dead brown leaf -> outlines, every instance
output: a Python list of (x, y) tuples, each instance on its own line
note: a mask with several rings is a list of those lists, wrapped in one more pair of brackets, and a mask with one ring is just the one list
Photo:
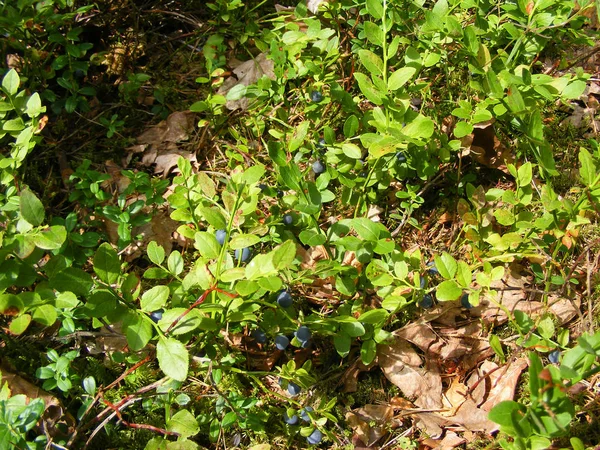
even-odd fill
[(462, 147), (467, 149), (462, 155), (470, 154), (477, 162), (488, 167), (499, 169), (506, 173), (509, 173), (506, 164), (514, 162), (514, 156), (511, 150), (507, 147), (498, 139), (493, 126), (494, 119), (474, 125), (473, 133), (461, 139)]
[(402, 424), (398, 419), (394, 419), (394, 413), (393, 408), (389, 405), (378, 405), (368, 404), (363, 407), (348, 412), (345, 416), (348, 424), (353, 430), (356, 436), (365, 446), (370, 447), (374, 445), (386, 434), (389, 427), (395, 428)]

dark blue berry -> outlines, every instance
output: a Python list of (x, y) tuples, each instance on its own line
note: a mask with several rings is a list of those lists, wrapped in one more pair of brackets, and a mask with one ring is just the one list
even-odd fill
[(287, 290), (281, 290), (277, 297), (277, 301), (278, 305), (284, 308), (287, 308), (293, 305), (293, 298)]
[(215, 236), (220, 245), (224, 245), (224, 244), (227, 234), (226, 230), (222, 229), (220, 229), (215, 232)]
[(548, 357), (549, 361), (553, 364), (558, 364), (560, 356), (560, 350), (557, 349), (549, 353)]
[(433, 307), (433, 296), (430, 294), (425, 294), (420, 302), (420, 306), (425, 309), (428, 309)]
[(425, 276), (421, 276), (420, 279), (420, 288), (423, 289), (427, 286), (427, 278)]
[(258, 343), (263, 344), (267, 341), (267, 337), (264, 331), (260, 329), (257, 329), (252, 332), (252, 336), (255, 340)]
[(283, 223), (287, 226), (289, 226), (293, 224), (293, 217), (292, 215), (288, 213), (283, 216)]
[(474, 306), (470, 304), (469, 299), (469, 294), (466, 293), (462, 295), (460, 300), (461, 302), (462, 307), (469, 309), (470, 309)]
[(312, 407), (308, 406), (299, 411), (300, 418), (305, 422), (309, 422), (310, 420), (308, 413), (314, 411)]
[(325, 166), (323, 164), (320, 160), (315, 160), (317, 161), (313, 162), (312, 167), (313, 172), (317, 175), (319, 175), (325, 172), (326, 170)]
[(268, 189), (268, 186), (262, 183), (260, 183), (259, 185), (258, 183), (258, 188), (262, 191), (264, 192), (265, 191)]
[(320, 138), (322, 139), (319, 139), (318, 143), (316, 144), (317, 148), (324, 148), (326, 146), (326, 142), (324, 138)]
[(300, 326), (296, 332), (294, 332), (295, 337), (302, 343), (308, 342), (309, 341), (311, 337), (311, 333), (308, 327), (304, 326)]
[(286, 349), (288, 347), (289, 343), (289, 338), (284, 335), (279, 335), (275, 337), (275, 344), (277, 349), (282, 351)]
[(290, 381), (288, 384), (287, 390), (290, 395), (294, 396), (298, 395), (301, 391), (301, 387), (297, 384), (293, 382)]
[(251, 253), (250, 249), (248, 247), (241, 249), (241, 253), (239, 249), (234, 250), (234, 256), (236, 260), (238, 259), (242, 261), (240, 262), (245, 262), (250, 259)]
[(308, 443), (312, 445), (316, 445), (320, 443), (322, 439), (323, 436), (321, 432), (317, 429), (315, 429), (307, 438)]
[(277, 195), (280, 199), (281, 198), (284, 196), (284, 191), (279, 189), (278, 191), (277, 189)]
[(403, 163), (407, 161), (407, 160), (406, 156), (404, 152), (401, 151), (396, 153), (396, 158), (399, 163)]
[(311, 101), (317, 103), (322, 101), (323, 99), (323, 95), (318, 91), (312, 91), (310, 95)]
[(156, 323), (158, 323), (162, 318), (164, 310), (162, 309), (160, 309), (155, 311), (150, 314), (150, 318)]
[(290, 418), (287, 413), (287, 411), (284, 411), (283, 418), (284, 418), (284, 422), (289, 425), (296, 425), (299, 421), (299, 419), (297, 415), (294, 415)]
[(428, 273), (435, 276), (436, 275), (440, 275), (440, 274), (436, 266), (434, 261), (430, 261), (427, 265), (428, 269)]

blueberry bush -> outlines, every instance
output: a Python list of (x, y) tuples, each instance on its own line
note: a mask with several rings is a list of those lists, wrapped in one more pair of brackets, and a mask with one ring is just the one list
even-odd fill
[(403, 2), (395, 0), (290, 0), (278, 5), (258, 0), (159, 3), (120, 5), (108, 0), (91, 5), (72, 0), (11, 0), (2, 5), (3, 50), (7, 56), (0, 90), (0, 323), (1, 327), (0, 448), (129, 448), (150, 449), (249, 448), (432, 448), (449, 447), (518, 449), (591, 448), (600, 444), (597, 404), (600, 340), (597, 324), (600, 184), (600, 148), (597, 137), (600, 92), (594, 63), (598, 13), (595, 2), (556, 0)]

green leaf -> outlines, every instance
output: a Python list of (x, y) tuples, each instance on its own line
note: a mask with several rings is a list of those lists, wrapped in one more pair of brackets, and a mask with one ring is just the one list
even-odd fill
[(183, 344), (177, 340), (172, 338), (160, 338), (157, 347), (157, 356), (161, 370), (168, 376), (177, 381), (185, 381), (187, 377), (189, 365), (189, 353)]
[(226, 223), (225, 219), (219, 210), (215, 208), (209, 207), (201, 207), (197, 209), (197, 210), (202, 217), (212, 226), (216, 229), (226, 229)]
[(178, 433), (183, 439), (196, 435), (200, 430), (199, 425), (196, 419), (192, 413), (187, 410), (180, 410), (171, 417), (167, 422), (167, 430), (173, 432)]
[(505, 361), (505, 354), (503, 350), (501, 342), (498, 336), (493, 334), (492, 333), (489, 337), (489, 342), (490, 346), (502, 361)]
[(361, 73), (355, 72), (354, 76), (358, 83), (361, 91), (366, 98), (373, 103), (377, 105), (381, 105), (383, 103), (384, 93), (380, 92), (373, 84), (371, 80), (365, 75)]
[(384, 322), (388, 318), (389, 314), (386, 310), (382, 309), (372, 309), (360, 315), (357, 320), (361, 322), (372, 324), (378, 324)]
[(214, 259), (218, 258), (220, 251), (221, 247), (215, 236), (211, 233), (205, 232), (195, 232), (195, 238), (194, 247), (200, 252), (200, 256), (204, 258), (210, 259)]
[(459, 284), (464, 288), (470, 287), (472, 280), (472, 272), (468, 264), (463, 261), (458, 261), (458, 268), (456, 278)]
[(409, 123), (401, 130), (403, 134), (409, 137), (417, 139), (426, 139), (432, 136), (434, 131), (434, 122), (429, 118), (420, 114)]
[(586, 82), (582, 80), (576, 80), (571, 82), (565, 87), (561, 93), (561, 98), (568, 100), (580, 99), (579, 98), (583, 93), (586, 87)]
[(37, 92), (33, 94), (28, 100), (26, 104), (26, 114), (31, 118), (37, 117), (37, 116), (46, 111), (46, 107), (42, 106), (39, 94)]
[(176, 276), (182, 273), (184, 269), (184, 262), (180, 252), (175, 250), (168, 256), (167, 264), (169, 272)]
[(454, 130), (454, 136), (459, 139), (472, 133), (473, 131), (473, 127), (474, 126), (469, 123), (461, 121), (462, 122), (458, 122)]
[(514, 401), (504, 401), (499, 403), (491, 409), (488, 414), (488, 418), (494, 422), (504, 427), (513, 428), (513, 421), (514, 413), (524, 414), (526, 410), (526, 407)]
[(357, 145), (349, 143), (345, 143), (343, 144), (342, 145), (342, 150), (344, 154), (350, 158), (355, 159), (360, 159), (362, 156), (362, 151)]
[(56, 308), (52, 305), (48, 304), (44, 304), (35, 308), (32, 319), (44, 326), (49, 326), (53, 325), (56, 321), (57, 317), (57, 312)]
[(161, 285), (155, 286), (143, 294), (141, 300), (141, 307), (142, 311), (149, 312), (155, 311), (163, 307), (166, 303), (170, 293), (168, 286)]
[(453, 280), (446, 280), (438, 285), (436, 292), (436, 298), (440, 301), (448, 301), (457, 300), (462, 294), (462, 288)]
[(163, 263), (165, 256), (165, 252), (163, 247), (158, 244), (154, 241), (151, 241), (147, 247), (147, 253), (150, 261), (157, 265), (161, 265)]
[[(354, 115), (350, 115), (344, 124), (343, 130), (345, 138), (351, 138), (355, 135), (358, 130), (359, 126), (359, 122), (356, 116)], [(349, 156), (351, 155), (346, 155)]]
[(384, 38), (384, 32), (381, 27), (381, 26), (372, 22), (366, 22), (364, 25), (365, 34), (368, 40), (373, 44), (380, 46), (382, 46)]
[(296, 129), (288, 145), (288, 151), (292, 152), (296, 151), (304, 142), (307, 135), (310, 124), (309, 120), (304, 122), (300, 123)]
[(381, 0), (367, 0), (366, 5), (368, 13), (375, 19), (377, 20), (382, 19), (384, 11), (383, 10), (383, 6)]
[(20, 79), (18, 74), (15, 69), (11, 69), (4, 77), (2, 81), (2, 86), (5, 91), (8, 95), (13, 96), (17, 93), (20, 83)]
[(43, 204), (29, 188), (25, 188), (20, 195), (20, 210), (22, 218), (33, 226), (38, 226), (43, 223), (45, 215)]
[(114, 310), (116, 306), (116, 298), (109, 290), (97, 290), (90, 295), (85, 303), (84, 313), (90, 317), (97, 318), (106, 316)]
[(32, 236), (33, 241), (38, 248), (46, 250), (55, 250), (61, 248), (63, 244), (66, 240), (67, 232), (64, 226), (58, 225), (54, 225)]
[(236, 422), (238, 418), (236, 413), (233, 411), (229, 411), (223, 418), (221, 424), (221, 425), (224, 429), (228, 428)]
[[(372, 75), (379, 76), (383, 75), (383, 62), (379, 56), (368, 50), (359, 50), (358, 54), (360, 60), (363, 65)], [(346, 137), (350, 137), (347, 134)]]
[(123, 321), (123, 327), (127, 340), (128, 345), (132, 351), (140, 351), (146, 346), (152, 337), (153, 332), (153, 328), (149, 321), (139, 313), (135, 312), (126, 315), (126, 317)]
[(377, 224), (370, 219), (362, 217), (364, 218), (360, 218), (352, 219), (351, 225), (354, 229), (360, 238), (369, 241), (377, 241), (379, 238), (381, 229)]
[(352, 322), (345, 322), (340, 325), (341, 330), (349, 336), (352, 337), (359, 337), (364, 335), (366, 331), (362, 323), (358, 321)]
[(434, 258), (436, 267), (442, 277), (446, 279), (452, 279), (456, 273), (457, 269), (457, 262), (449, 253), (445, 252), (441, 256), (437, 255)]
[(9, 326), (9, 329), (12, 334), (19, 335), (25, 332), (31, 322), (32, 318), (29, 314), (24, 314), (19, 316), (12, 320)]
[(580, 147), (578, 158), (581, 165), (579, 172), (583, 182), (588, 187), (592, 187), (595, 181), (596, 177), (596, 169), (591, 155), (584, 147)]
[(238, 249), (242, 249), (248, 247), (250, 247), (260, 242), (260, 237), (256, 235), (250, 234), (239, 234), (230, 239), (229, 247), (234, 250)]
[(326, 241), (326, 236), (314, 230), (310, 229), (301, 231), (298, 237), (303, 244), (309, 246), (316, 246), (324, 244)]
[(50, 279), (50, 287), (61, 292), (69, 291), (79, 296), (86, 297), (93, 285), (92, 277), (84, 271), (77, 268), (71, 267), (63, 270)]
[(338, 333), (334, 335), (334, 346), (336, 350), (341, 357), (345, 357), (349, 354), (352, 342), (351, 337), (344, 333)]
[(98, 277), (104, 282), (110, 285), (116, 283), (121, 272), (121, 266), (119, 257), (111, 245), (107, 243), (103, 243), (95, 253), (93, 261), (93, 268)]
[(282, 244), (273, 250), (273, 256), (272, 260), (275, 269), (280, 271), (289, 267), (293, 262), (295, 258), (297, 250), (295, 243), (291, 239), (286, 241)]
[(363, 364), (368, 365), (372, 363), (376, 355), (377, 345), (375, 341), (370, 339), (362, 343), (361, 349), (360, 353)]
[(400, 88), (406, 84), (414, 75), (416, 73), (416, 69), (413, 67), (402, 67), (391, 74), (391, 75), (388, 79), (388, 88), (390, 91), (394, 91)]

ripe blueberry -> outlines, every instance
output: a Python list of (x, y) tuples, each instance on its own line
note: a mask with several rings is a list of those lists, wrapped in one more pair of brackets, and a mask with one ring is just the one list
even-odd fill
[(322, 101), (323, 100), (323, 96), (320, 92), (315, 90), (311, 92), (310, 97), (311, 101), (317, 103)]
[(428, 269), (428, 273), (435, 276), (436, 275), (440, 275), (439, 271), (436, 266), (434, 261), (430, 261), (427, 265)]
[(283, 223), (287, 226), (289, 226), (293, 224), (293, 217), (292, 215), (288, 213), (283, 216)]
[(281, 290), (277, 297), (277, 301), (278, 305), (284, 308), (288, 308), (288, 307), (292, 306), (293, 302), (292, 296), (290, 294), (287, 290)]
[(470, 309), (474, 306), (470, 304), (469, 299), (469, 294), (466, 293), (461, 296), (461, 303), (462, 307), (469, 309)]
[(323, 164), (320, 160), (315, 160), (317, 161), (313, 162), (312, 167), (313, 172), (317, 175), (319, 175), (325, 172), (326, 170), (325, 166)]
[(314, 411), (312, 407), (308, 406), (299, 411), (300, 418), (305, 422), (309, 422), (310, 420), (308, 413)]
[(323, 437), (321, 432), (317, 429), (315, 429), (307, 438), (308, 443), (312, 445), (316, 445), (320, 443)]
[(285, 335), (279, 335), (275, 337), (275, 344), (277, 349), (282, 351), (286, 349), (288, 346), (290, 341), (289, 340)]
[(267, 337), (264, 331), (260, 329), (257, 329), (252, 332), (252, 336), (255, 340), (258, 343), (263, 344), (267, 341)]
[(300, 326), (296, 332), (294, 332), (295, 337), (302, 343), (305, 343), (309, 341), (311, 337), (311, 333), (308, 327), (304, 326)]
[(549, 361), (553, 364), (558, 364), (560, 355), (560, 350), (557, 349), (549, 353), (548, 357)]
[(294, 415), (290, 418), (287, 413), (287, 411), (284, 411), (283, 415), (284, 421), (286, 424), (291, 425), (295, 425), (297, 424), (299, 420), (297, 415)]
[(421, 276), (420, 279), (420, 288), (423, 289), (427, 286), (427, 280), (425, 276)]
[(301, 391), (301, 387), (295, 383), (290, 381), (287, 388), (289, 394), (293, 396), (294, 396), (298, 395)]
[(317, 144), (316, 143), (317, 148), (324, 148), (326, 146), (326, 142), (324, 138), (320, 138)]
[(151, 319), (156, 323), (158, 323), (162, 318), (164, 310), (162, 309), (160, 309), (155, 311), (150, 314)]
[(433, 298), (431, 294), (425, 294), (423, 298), (420, 302), (420, 306), (425, 309), (428, 309), (433, 307)]
[(226, 230), (222, 229), (220, 229), (216, 231), (215, 236), (220, 245), (224, 245), (224, 244), (227, 234)]
[(239, 249), (234, 250), (234, 256), (236, 260), (238, 259), (242, 261), (240, 262), (245, 262), (250, 259), (251, 253), (250, 249), (248, 247), (241, 249), (241, 253)]
[(407, 161), (407, 160), (406, 156), (404, 152), (400, 151), (401, 152), (397, 152), (395, 156), (396, 156), (396, 158), (399, 163), (403, 163)]

